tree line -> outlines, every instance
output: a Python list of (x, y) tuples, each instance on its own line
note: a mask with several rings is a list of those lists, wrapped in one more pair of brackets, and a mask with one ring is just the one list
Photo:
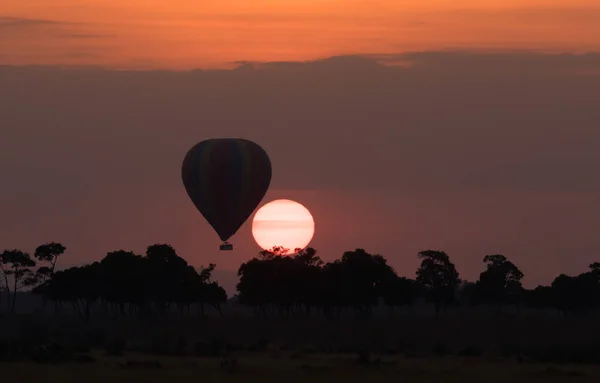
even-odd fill
[[(239, 303), (253, 308), (257, 315), (265, 315), (274, 310), (283, 315), (321, 315), (335, 317), (350, 309), (360, 316), (370, 316), (374, 308), (382, 304), (392, 312), (397, 308), (410, 307), (421, 301), (432, 303), (436, 314), (450, 307), (488, 305), (501, 309), (505, 306), (556, 309), (565, 314), (591, 312), (600, 305), (600, 262), (592, 263), (588, 270), (577, 276), (558, 275), (550, 285), (527, 289), (522, 286), (523, 272), (503, 254), (483, 256), (484, 269), (476, 282), (462, 280), (451, 259), (444, 251), (428, 250), (416, 254), (421, 261), (414, 279), (399, 276), (382, 255), (369, 253), (363, 249), (345, 252), (340, 259), (329, 262), (322, 261), (314, 248), (297, 249), (294, 256), (286, 256), (287, 249), (276, 247), (271, 250), (263, 251), (239, 267), (236, 299)], [(93, 315), (140, 316), (163, 315), (173, 310), (190, 315), (190, 307), (196, 306), (198, 315), (204, 315), (206, 306), (215, 308), (222, 316), (221, 305), (229, 299), (224, 289), (211, 279), (215, 265), (197, 269), (189, 265), (169, 244), (150, 245), (143, 256), (124, 249), (110, 252), (101, 260), (87, 265), (56, 271), (57, 260), (66, 252), (66, 247), (58, 243), (49, 243), (37, 247), (33, 255), (20, 250), (5, 250), (0, 255), (0, 267), (5, 287), (5, 305), (7, 313), (14, 313), (18, 290), (29, 287), (43, 298), (44, 304), (51, 302), (57, 312), (67, 303), (83, 318), (88, 319)]]
[(78, 314), (88, 320), (94, 311), (101, 315), (148, 315), (165, 313), (174, 307), (183, 313), (193, 304), (198, 306), (199, 312), (204, 313), (205, 305), (209, 305), (221, 312), (221, 304), (227, 300), (227, 295), (224, 289), (210, 279), (216, 266), (211, 263), (208, 267), (197, 270), (180, 257), (170, 245), (160, 244), (149, 246), (143, 256), (130, 251), (119, 250), (110, 252), (101, 260), (87, 265), (55, 271), (57, 260), (64, 254), (66, 247), (58, 243), (47, 243), (36, 248), (33, 257), (28, 253), (20, 250), (6, 250), (0, 254), (0, 267), (5, 281), (7, 313), (14, 313), (18, 291), (26, 287), (31, 288), (33, 293), (41, 295), (45, 302), (53, 302), (57, 311), (65, 304), (70, 304)]

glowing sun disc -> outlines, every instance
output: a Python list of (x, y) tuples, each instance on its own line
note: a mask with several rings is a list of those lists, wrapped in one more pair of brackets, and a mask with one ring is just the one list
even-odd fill
[(264, 250), (269, 250), (276, 246), (280, 246), (289, 250), (288, 254), (293, 253), (296, 248), (305, 249), (312, 239), (314, 234), (315, 224), (312, 216), (308, 209), (298, 202), (286, 199), (278, 199), (270, 202), (261, 207), (256, 213), (252, 222), (252, 234), (257, 244)]

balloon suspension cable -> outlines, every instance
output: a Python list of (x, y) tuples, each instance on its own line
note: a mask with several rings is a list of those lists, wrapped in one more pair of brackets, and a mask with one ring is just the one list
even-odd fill
[(220, 250), (223, 251), (229, 251), (233, 250), (233, 245), (226, 241), (221, 244), (220, 246)]

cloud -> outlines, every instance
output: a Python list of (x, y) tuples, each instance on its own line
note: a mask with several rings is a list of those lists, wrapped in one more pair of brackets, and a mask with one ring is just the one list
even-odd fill
[(470, 51), (450, 51), (416, 52), (394, 55), (373, 55), (369, 56), (381, 62), (388, 63), (402, 62), (415, 65), (414, 70), (420, 70), (458, 72), (466, 68), (470, 69), (469, 74), (488, 73), (497, 75), (501, 73), (515, 75), (533, 71), (537, 74), (544, 73), (552, 75), (565, 73), (569, 75), (580, 73), (582, 69), (592, 68), (596, 69), (600, 68), (600, 52), (590, 52), (577, 54), (567, 53), (543, 53), (528, 51), (468, 50)]
[(55, 28), (60, 28), (71, 25), (75, 25), (76, 23), (55, 20), (43, 19), (28, 18), (5, 16), (0, 16), (0, 32), (13, 32), (18, 31), (31, 30), (48, 27)]
[[(7, 40), (8, 45), (6, 49), (10, 53), (9, 57), (17, 54), (19, 48), (28, 43), (26, 39), (35, 36), (40, 36), (46, 38), (49, 36), (54, 36), (56, 32), (77, 24), (69, 22), (54, 20), (16, 17), (6, 16), (0, 16), (0, 35), (3, 35)], [(25, 40), (19, 39), (24, 37)]]
[(61, 35), (58, 37), (62, 37), (72, 39), (79, 39), (83, 40), (92, 39), (99, 39), (112, 38), (118, 36), (113, 34), (97, 33), (66, 33)]
[[(582, 69), (600, 68), (600, 54), (558, 55), (511, 52), (422, 52), (377, 58), (356, 56), (336, 57), (311, 62), (246, 64), (244, 70), (196, 71), (192, 72), (74, 71), (66, 77), (57, 71), (14, 67), (2, 67), (1, 73), (12, 73), (8, 81), (19, 81), (21, 92), (27, 92), (40, 117), (65, 122), (59, 126), (29, 126), (34, 131), (64, 135), (65, 144), (81, 131), (110, 147), (124, 143), (141, 156), (110, 176), (149, 177), (144, 171), (133, 176), (124, 170), (128, 166), (138, 166), (143, 157), (158, 149), (176, 166), (179, 154), (191, 140), (222, 134), (248, 135), (265, 142), (283, 168), (291, 167), (290, 175), (282, 174), (275, 181), (284, 187), (363, 189), (375, 184), (387, 189), (428, 188), (443, 184), (445, 188), (489, 188), (564, 189), (584, 187), (600, 188), (600, 180), (594, 177), (594, 163), (600, 160), (594, 142), (600, 140), (596, 127), (600, 120), (595, 97), (600, 78), (581, 74)], [(7, 116), (17, 127), (27, 105), (25, 99), (0, 93), (13, 109)], [(91, 153), (81, 153), (103, 175), (107, 160), (115, 166), (126, 157), (116, 157), (98, 162), (102, 153), (90, 147)], [(311, 157), (300, 166), (293, 158), (306, 148), (311, 148)], [(410, 62), (410, 67), (385, 66), (381, 63), (394, 59)], [(42, 75), (50, 88), (41, 89), (34, 80)], [(165, 162), (151, 159), (155, 167), (164, 169)], [(171, 137), (169, 146), (162, 140), (165, 135)], [(16, 129), (11, 137), (24, 137)], [(275, 143), (284, 139), (288, 146)], [(65, 152), (75, 155), (71, 147)]]
[(43, 26), (48, 25), (52, 25), (63, 24), (57, 21), (51, 20), (40, 19), (24, 18), (16, 17), (0, 16), (0, 28), (17, 27)]

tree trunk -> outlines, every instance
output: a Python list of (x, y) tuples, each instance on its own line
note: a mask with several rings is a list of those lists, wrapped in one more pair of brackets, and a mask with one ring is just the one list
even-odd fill
[(4, 273), (5, 285), (7, 297), (7, 308), (6, 306), (7, 312), (7, 316), (10, 312), (11, 302), (11, 293), (8, 280), (6, 273)]
[(13, 314), (15, 313), (16, 295), (17, 293), (18, 279), (15, 274), (14, 282), (13, 295), (11, 310), (11, 314)]
[(85, 321), (87, 322), (90, 320), (91, 316), (91, 309), (93, 302), (91, 301), (87, 301), (85, 305)]
[(213, 305), (217, 310), (219, 313), (220, 317), (223, 317), (223, 313), (221, 309), (220, 304), (219, 305), (218, 303)]
[(80, 308), (80, 306), (78, 301), (77, 299), (71, 302), (73, 307), (78, 315), (82, 318), (84, 318), (84, 316)]

